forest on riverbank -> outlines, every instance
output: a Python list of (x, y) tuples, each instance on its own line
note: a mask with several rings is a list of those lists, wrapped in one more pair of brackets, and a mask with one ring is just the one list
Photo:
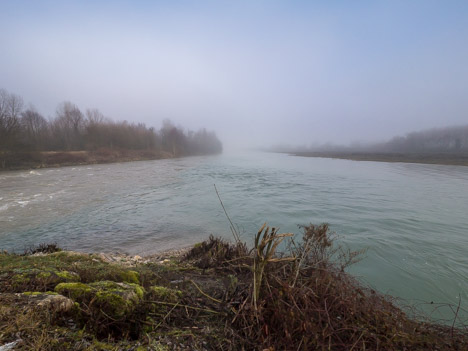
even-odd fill
[(105, 116), (97, 109), (87, 109), (84, 113), (73, 103), (66, 101), (58, 105), (55, 116), (47, 119), (32, 106), (26, 107), (21, 96), (0, 89), (0, 170), (86, 163), (96, 163), (146, 159), (152, 159), (222, 153), (222, 144), (214, 132), (201, 129), (197, 132), (187, 131), (182, 127), (176, 126), (169, 120), (164, 120), (161, 128), (157, 130), (142, 123), (117, 122)]

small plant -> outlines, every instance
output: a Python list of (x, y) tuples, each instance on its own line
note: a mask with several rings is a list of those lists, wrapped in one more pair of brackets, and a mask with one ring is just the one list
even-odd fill
[(256, 310), (257, 308), (257, 301), (259, 297), (262, 284), (262, 281), (265, 269), (268, 263), (272, 262), (291, 261), (296, 259), (293, 257), (285, 257), (279, 258), (275, 256), (277, 248), (285, 238), (294, 236), (292, 233), (278, 234), (278, 229), (274, 227), (270, 228), (264, 224), (260, 229), (255, 237), (255, 241), (254, 245), (255, 255), (253, 263), (253, 301)]
[(23, 256), (24, 255), (31, 255), (40, 253), (47, 254), (62, 251), (62, 250), (58, 245), (58, 244), (54, 242), (55, 243), (42, 243), (36, 246), (32, 246), (24, 250)]
[(245, 243), (241, 243), (231, 244), (221, 239), (211, 235), (208, 240), (196, 245), (189, 251), (185, 254), (185, 259), (190, 260), (198, 267), (204, 269), (212, 267), (223, 267), (231, 264), (237, 260), (239, 263), (239, 260), (248, 256), (248, 250)]

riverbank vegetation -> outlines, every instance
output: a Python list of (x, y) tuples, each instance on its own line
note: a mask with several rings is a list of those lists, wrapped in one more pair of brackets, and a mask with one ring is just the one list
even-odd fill
[(333, 151), (325, 151), (309, 152), (307, 151), (303, 152), (299, 151), (290, 153), (291, 155), (305, 157), (333, 158), (336, 159), (344, 159), (356, 161), (392, 162), (412, 163), (429, 164), (451, 165), (462, 166), (468, 166), (468, 154), (461, 154), (457, 155), (449, 154), (412, 153), (411, 154), (399, 153), (358, 152), (344, 151), (341, 152)]
[(347, 146), (330, 145), (305, 147), (277, 146), (268, 151), (272, 151), (289, 153), (296, 156), (347, 159), (361, 161), (399, 162), (412, 163), (458, 165), (468, 166), (468, 125), (434, 129), (410, 133), (405, 136), (401, 136), (395, 137), (386, 142), (369, 144), (361, 144), (357, 143)]
[(66, 252), (49, 245), (30, 250), (24, 255), (3, 252), (0, 257), (0, 345), (10, 344), (19, 350), (319, 350), (465, 350), (468, 343), (468, 330), (463, 324), (441, 325), (411, 319), (386, 296), (362, 285), (344, 271), (359, 258), (359, 254), (339, 246), (326, 224), (304, 226), (302, 240), (296, 241), (290, 233), (280, 234), (277, 229), (263, 226), (255, 236), (254, 245), (251, 249), (237, 238), (234, 244), (212, 237), (181, 254), (147, 258)]
[(9, 169), (44, 167), (58, 165), (111, 162), (120, 161), (214, 154), (222, 152), (222, 145), (215, 133), (202, 129), (196, 132), (187, 131), (165, 119), (160, 131), (141, 123), (116, 122), (106, 117), (98, 109), (88, 109), (83, 113), (77, 106), (70, 102), (61, 102), (56, 111), (56, 115), (48, 120), (32, 107), (25, 108), (22, 97), (0, 89), (0, 170)]

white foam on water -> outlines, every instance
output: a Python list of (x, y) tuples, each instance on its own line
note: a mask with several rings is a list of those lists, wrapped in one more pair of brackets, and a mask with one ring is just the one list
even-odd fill
[(10, 206), (10, 204), (7, 204), (0, 206), (0, 211), (6, 211)]
[(38, 172), (33, 170), (29, 172), (29, 174), (34, 175), (43, 175)]
[(15, 201), (22, 207), (23, 207), (27, 206), (30, 201), (24, 200), (22, 201)]

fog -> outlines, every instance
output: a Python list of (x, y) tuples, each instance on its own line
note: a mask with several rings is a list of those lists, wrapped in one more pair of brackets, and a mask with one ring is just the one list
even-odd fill
[(464, 1), (416, 1), (317, 3), (262, 1), (257, 2), (189, 1), (121, 1), (96, 3), (89, 1), (10, 1), (2, 4), (0, 15), (0, 87), (19, 95), (46, 116), (54, 116), (59, 101), (71, 101), (82, 109), (99, 108), (104, 115), (119, 121), (140, 122), (159, 128), (165, 118), (189, 129), (208, 128), (215, 131), (223, 142), (225, 150), (281, 144), (305, 145), (329, 143), (376, 142), (417, 130), (464, 124), (468, 121), (468, 100), (465, 95), (468, 75), (468, 3)]

